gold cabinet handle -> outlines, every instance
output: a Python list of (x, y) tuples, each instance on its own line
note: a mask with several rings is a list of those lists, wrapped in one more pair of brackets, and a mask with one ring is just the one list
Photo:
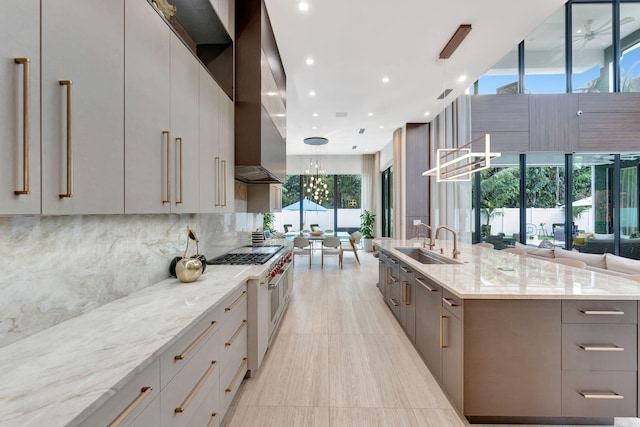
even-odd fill
[(419, 278), (414, 279), (421, 285), (431, 292), (435, 292), (438, 291), (437, 289), (433, 288), (428, 284)]
[(243, 329), (247, 324), (247, 320), (243, 320), (243, 321), (239, 327), (230, 339), (229, 341), (225, 342), (225, 347), (227, 347), (231, 346), (236, 339), (240, 334)]
[(214, 329), (218, 322), (214, 320), (181, 354), (174, 356), (174, 361), (182, 360), (189, 354), (210, 331)]
[(398, 279), (392, 275), (390, 274), (389, 276), (392, 282), (398, 282)]
[(215, 157), (216, 167), (216, 183), (217, 187), (216, 189), (215, 206), (218, 207), (221, 205), (220, 202), (221, 197), (220, 196), (221, 192), (220, 185), (220, 157)]
[(402, 281), (401, 283), (402, 289), (402, 303), (406, 305), (407, 303), (407, 294), (406, 289), (407, 283), (406, 281)]
[(408, 269), (402, 266), (400, 268), (403, 272), (407, 273), (411, 273), (411, 270)]
[(451, 307), (457, 307), (458, 305), (455, 301), (448, 298), (444, 298), (443, 296), (442, 300), (444, 303)]
[(163, 130), (162, 133), (163, 136), (166, 136), (166, 198), (162, 200), (162, 204), (166, 204), (171, 202), (171, 193), (170, 189), (171, 185), (170, 180), (170, 132), (167, 130)]
[(217, 412), (213, 412), (211, 415), (211, 418), (208, 424), (207, 423), (207, 427), (213, 427), (215, 424), (216, 420), (218, 416), (218, 414)]
[(180, 407), (175, 408), (174, 413), (178, 414), (179, 413), (183, 413), (187, 408), (187, 407), (193, 398), (197, 393), (209, 376), (213, 371), (217, 365), (217, 361), (212, 359), (210, 366), (183, 402)]
[(237, 297), (230, 306), (226, 307), (225, 308), (225, 312), (231, 311), (235, 306), (236, 305), (247, 295), (247, 291), (243, 291), (241, 295)]
[(222, 178), (221, 183), (222, 181), (223, 195), (223, 199), (224, 201), (221, 206), (226, 208), (227, 204), (226, 181), (226, 160), (222, 160)]
[(624, 399), (624, 396), (614, 392), (583, 391), (577, 391), (581, 396), (586, 399), (615, 399), (617, 400)]
[(14, 195), (30, 195), (30, 150), (29, 146), (30, 138), (30, 60), (27, 58), (15, 58), (14, 63), (23, 65), (23, 189), (14, 191)]
[(625, 348), (614, 345), (585, 344), (581, 344), (577, 346), (585, 351), (594, 352), (619, 352), (624, 351)]
[(247, 358), (245, 357), (244, 356), (243, 361), (238, 370), (234, 376), (230, 385), (225, 389), (225, 393), (229, 393), (232, 392), (234, 386), (242, 372), (244, 368), (247, 364)]
[(580, 312), (586, 315), (625, 315), (624, 311), (610, 310), (580, 310)]
[(392, 304), (396, 307), (399, 305), (395, 300), (396, 299), (391, 298), (389, 299)]
[(445, 339), (445, 329), (446, 329), (448, 325), (445, 325), (445, 322), (448, 322), (448, 316), (440, 316), (440, 348), (448, 348), (448, 339)]
[(66, 86), (67, 97), (66, 112), (66, 164), (66, 193), (58, 195), (61, 198), (72, 198), (72, 80), (60, 80), (59, 83), (62, 86)]
[(183, 164), (182, 157), (183, 149), (182, 151), (183, 143), (182, 145), (183, 140), (182, 137), (176, 137), (176, 142), (179, 146), (179, 166), (180, 170), (179, 179), (179, 198), (180, 199), (176, 200), (176, 204), (182, 204), (183, 202)]
[(153, 388), (149, 386), (141, 387), (141, 391), (139, 395), (123, 412), (118, 415), (116, 419), (112, 421), (109, 425), (109, 427), (116, 427), (120, 425), (124, 419), (128, 417), (130, 413), (134, 411), (147, 396), (152, 392)]

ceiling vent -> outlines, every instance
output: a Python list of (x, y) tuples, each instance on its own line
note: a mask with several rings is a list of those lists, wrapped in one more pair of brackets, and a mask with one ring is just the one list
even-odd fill
[(361, 134), (363, 134), (365, 132), (365, 128), (361, 128), (358, 133)]
[(336, 112), (336, 118), (345, 118), (349, 115), (348, 114), (347, 112)]
[(445, 98), (447, 96), (452, 92), (452, 89), (445, 89), (445, 91), (438, 96), (437, 99), (441, 100)]
[(354, 149), (357, 149), (357, 145), (353, 145), (352, 148), (352, 149), (356, 150)]

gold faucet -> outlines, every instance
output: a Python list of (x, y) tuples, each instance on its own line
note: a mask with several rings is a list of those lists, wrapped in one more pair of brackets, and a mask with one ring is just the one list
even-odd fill
[(418, 239), (421, 235), (423, 238), (423, 247), (426, 248), (426, 239), (427, 235), (423, 233), (419, 233), (419, 229), (421, 226), (426, 228), (429, 230), (430, 238), (429, 249), (433, 249), (435, 245), (435, 241), (433, 236), (433, 232), (430, 226), (421, 222), (420, 222), (415, 225), (415, 229), (416, 237), (418, 237)]
[(453, 249), (452, 253), (453, 255), (453, 259), (457, 259), (457, 255), (461, 254), (461, 252), (457, 250), (457, 237), (456, 232), (452, 229), (446, 226), (442, 225), (441, 225), (436, 228), (435, 237), (437, 239), (440, 230), (443, 229), (450, 231), (453, 235)]

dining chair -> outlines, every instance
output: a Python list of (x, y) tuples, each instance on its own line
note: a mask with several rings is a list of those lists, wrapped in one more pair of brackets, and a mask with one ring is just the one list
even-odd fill
[(326, 229), (325, 231), (324, 229), (324, 234), (327, 235), (334, 234), (334, 230), (332, 229)]
[(357, 245), (358, 245), (362, 236), (360, 232), (356, 231), (350, 235), (349, 242), (341, 241), (341, 247), (344, 252), (353, 252), (358, 263), (361, 264), (359, 258), (358, 253), (358, 249)]
[(341, 242), (338, 237), (330, 236), (324, 239), (322, 243), (322, 260), (321, 265), (323, 269), (325, 255), (337, 255), (339, 262), (339, 267), (342, 268), (343, 253), (342, 249)]
[(555, 263), (578, 268), (583, 269), (587, 268), (586, 267), (586, 263), (577, 259), (571, 258), (552, 258), (554, 259), (549, 259), (549, 261)]
[(483, 242), (479, 243), (476, 243), (474, 246), (482, 247), (487, 248), (493, 249), (494, 247), (495, 246), (491, 243)]
[(294, 257), (300, 255), (305, 255), (309, 256), (309, 268), (311, 268), (311, 261), (312, 257), (311, 244), (310, 240), (304, 237), (295, 237), (293, 242), (294, 246), (293, 253)]

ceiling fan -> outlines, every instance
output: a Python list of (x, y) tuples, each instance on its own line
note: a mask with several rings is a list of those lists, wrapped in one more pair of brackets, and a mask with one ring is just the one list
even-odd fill
[[(592, 28), (593, 22), (592, 18), (586, 20), (582, 28), (577, 30), (573, 37), (573, 47), (579, 50), (584, 49), (588, 42), (602, 36), (610, 36), (612, 31), (612, 21), (610, 18), (597, 28)], [(620, 20), (620, 26), (634, 21), (635, 17), (625, 17)]]

